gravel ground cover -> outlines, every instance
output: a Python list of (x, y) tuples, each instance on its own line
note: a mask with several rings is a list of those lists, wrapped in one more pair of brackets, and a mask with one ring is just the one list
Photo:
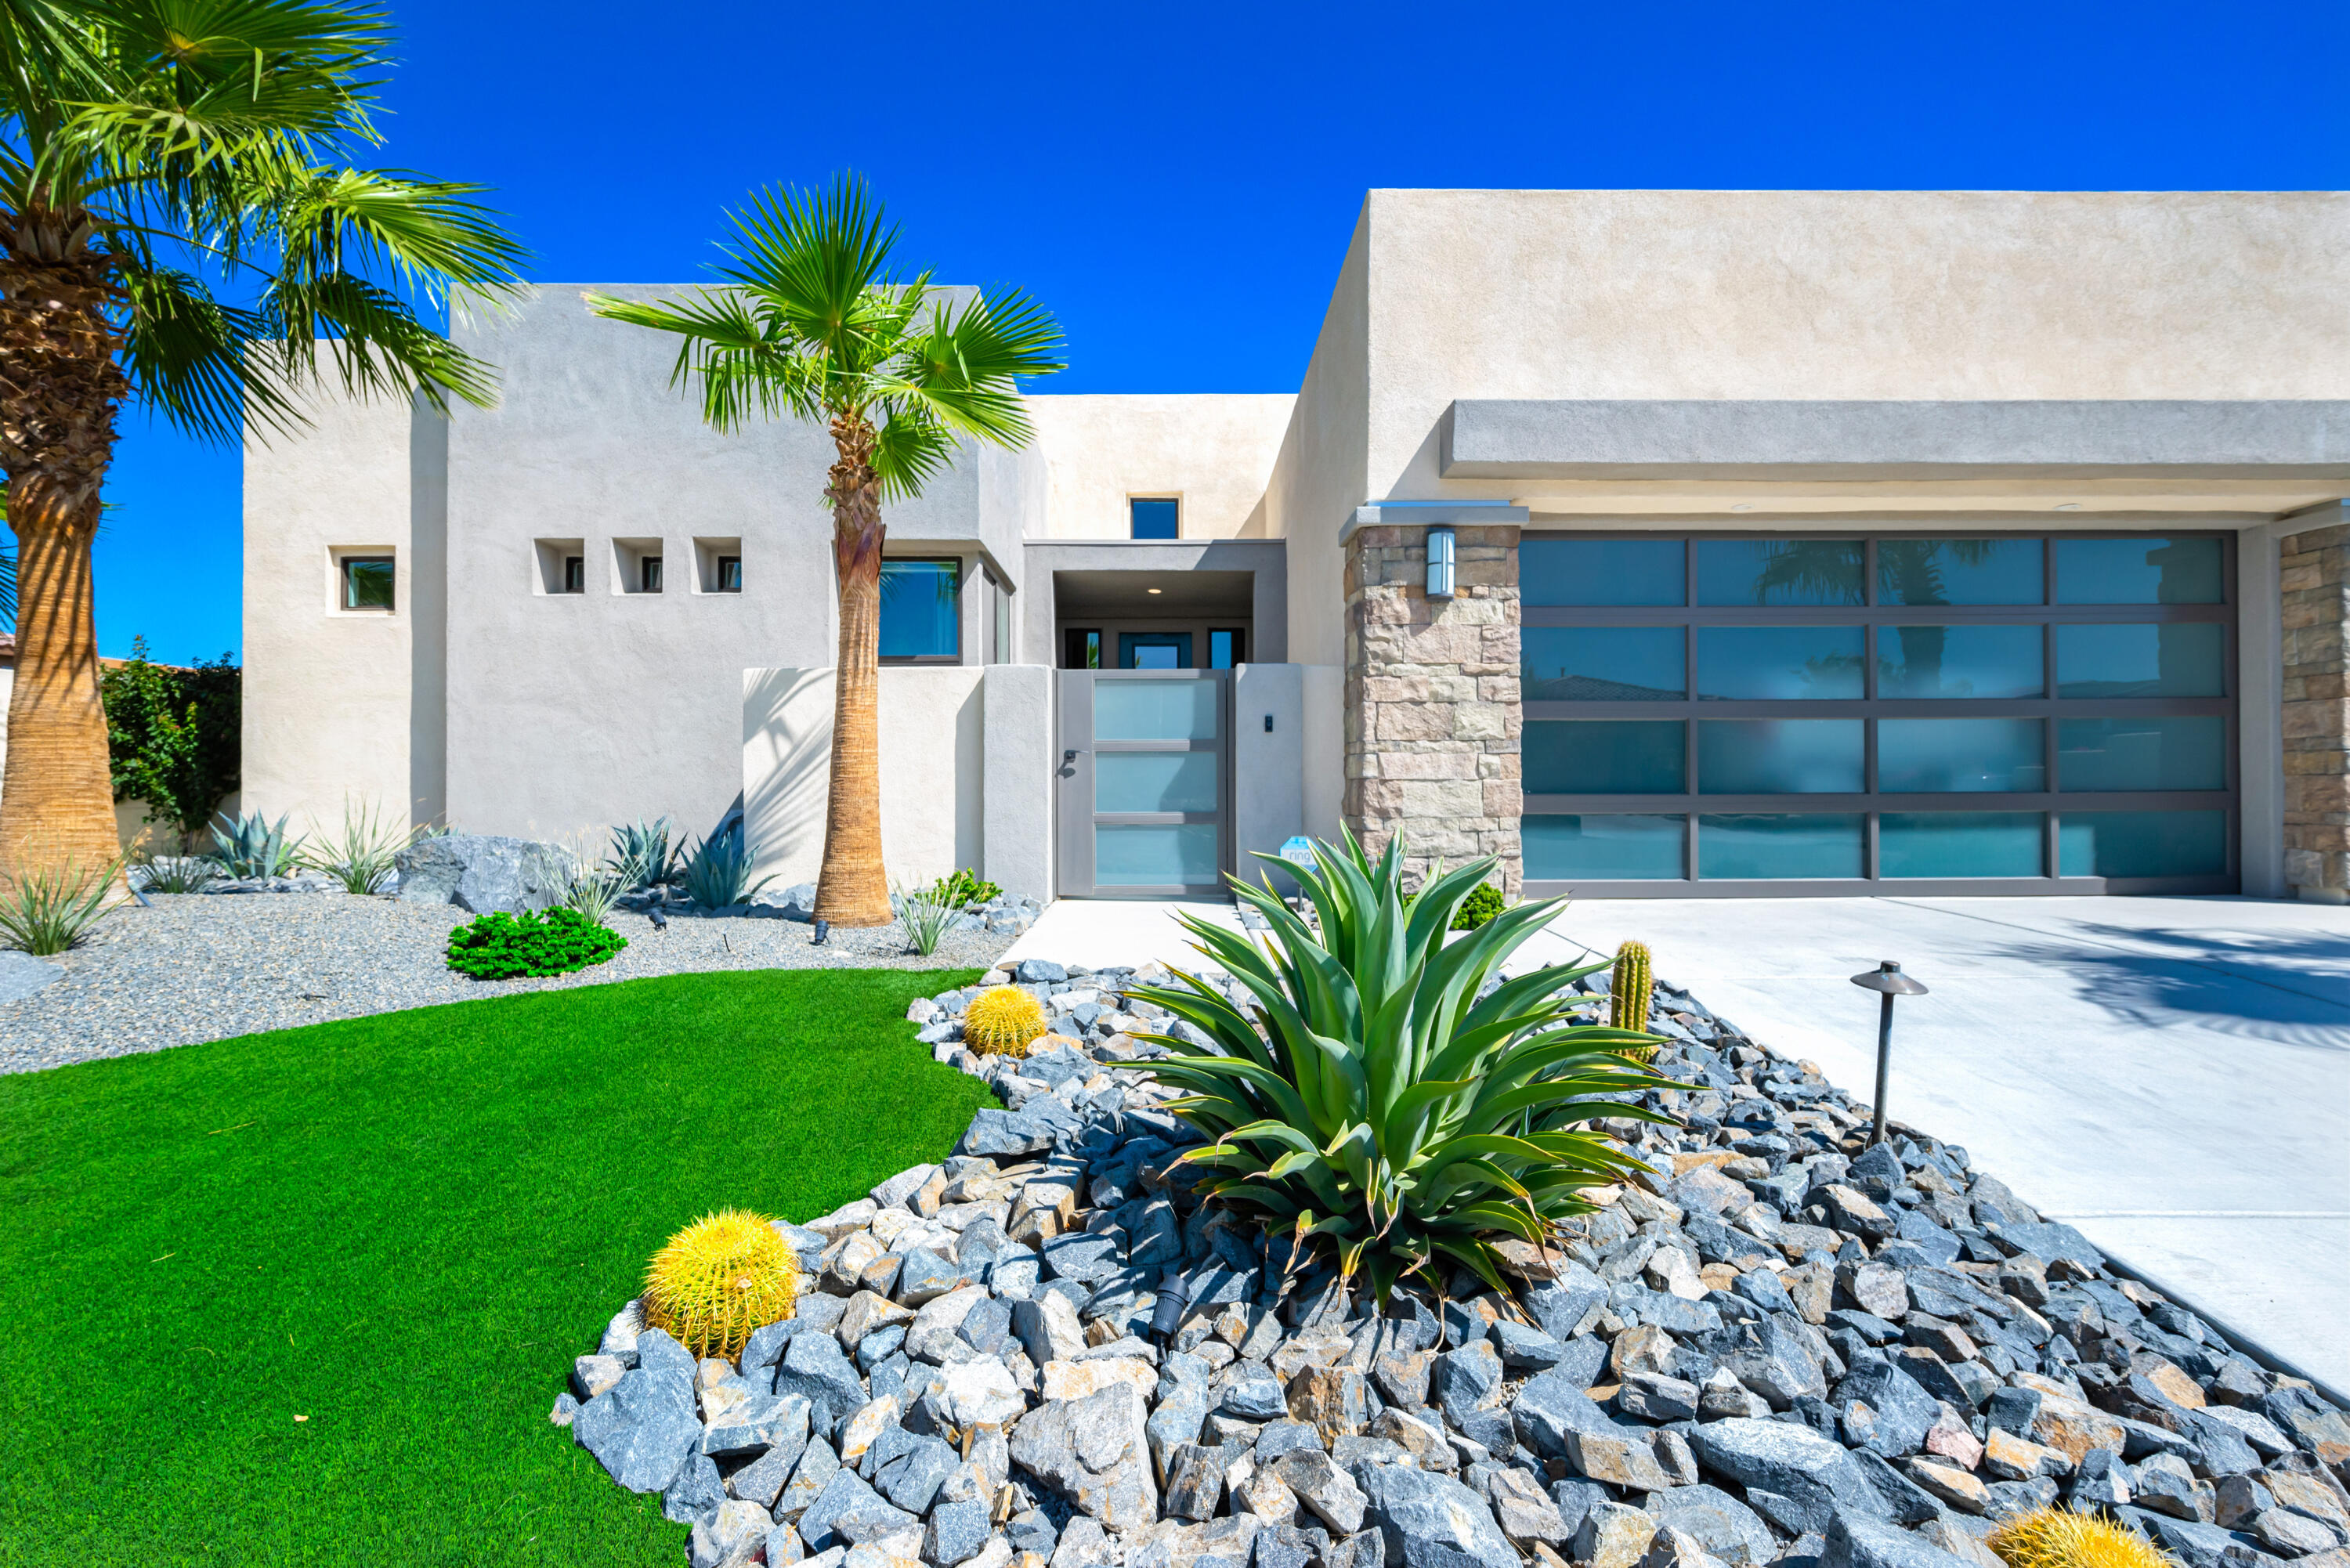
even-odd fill
[(929, 1061), (902, 1016), (914, 997), (969, 981), (963, 971), (869, 970), (690, 974), (371, 1016), (0, 1078), (0, 1299), (11, 1324), (11, 1364), (0, 1393), (0, 1563), (79, 1568), (122, 1565), (637, 1568), (677, 1562), (684, 1530), (661, 1521), (657, 1501), (622, 1493), (543, 1417), (548, 1377), (634, 1288), (661, 1240), (702, 1213), (740, 1203), (774, 1212), (823, 1212), (914, 1161), (938, 1158), (988, 1096), (984, 1085)]
[(130, 905), (109, 916), (88, 946), (50, 959), (63, 977), (18, 1001), (0, 1002), (0, 1073), (26, 1071), (310, 1023), (519, 992), (590, 986), (680, 972), (770, 969), (986, 967), (1014, 938), (976, 929), (951, 932), (930, 958), (908, 953), (901, 926), (834, 930), (825, 947), (812, 945), (810, 926), (791, 920), (672, 917), (660, 931), (640, 915), (615, 910), (608, 922), (629, 944), (607, 963), (555, 978), (477, 981), (446, 968), (448, 932), (474, 917), (457, 908), (333, 892), (230, 897), (153, 895), (151, 909)]
[(2116, 1271), (2076, 1230), (2043, 1218), (1961, 1148), (1905, 1126), (1870, 1147), (1867, 1107), (1661, 984), (1649, 1020), (1670, 1086), (1645, 1096), (1683, 1125), (1608, 1122), (1653, 1168), (1562, 1228), (1554, 1249), (1503, 1243), (1513, 1301), (1458, 1272), (1440, 1293), (1406, 1285), (1381, 1314), (1327, 1266), (1201, 1202), (1180, 1153), (1196, 1140), (1149, 1074), (1153, 1033), (1211, 1044), (1125, 992), (1164, 971), (1087, 970), (1031, 959), (986, 978), (1031, 989), (1056, 1028), (1024, 1058), (972, 1055), (961, 1043), (972, 988), (911, 1004), (935, 1057), (990, 1084), (1006, 1108), (981, 1107), (949, 1158), (902, 1170), (852, 1204), (777, 1227), (807, 1272), (795, 1315), (756, 1330), (738, 1357), (700, 1361), (625, 1303), (550, 1414), (617, 1483), (689, 1525), (688, 1568), (2000, 1568), (1998, 1524), (2061, 1502), (2134, 1530), (2176, 1568), (2341, 1568), (2350, 1558), (2350, 1419), (2308, 1385), (2249, 1360), (2189, 1309)]

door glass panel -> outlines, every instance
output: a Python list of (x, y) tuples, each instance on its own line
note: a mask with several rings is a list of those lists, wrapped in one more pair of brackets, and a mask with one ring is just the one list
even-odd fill
[(1706, 720), (1698, 722), (1698, 775), (1700, 794), (1860, 793), (1864, 786), (1864, 722), (1860, 720)]
[(1887, 699), (1978, 699), (2039, 698), (2045, 694), (2042, 629), (2039, 626), (1883, 626), (1877, 631), (1878, 697)]
[(1525, 723), (1523, 728), (1523, 788), (1529, 794), (1680, 794), (1686, 791), (1685, 727), (1680, 721), (1543, 721)]
[(1877, 542), (1877, 603), (1911, 606), (2036, 605), (2043, 602), (2043, 541), (2037, 538), (1970, 539), (1888, 538)]
[(1119, 638), (1119, 669), (1172, 670), (1191, 668), (1191, 636), (1188, 633), (1120, 633)]
[(2225, 695), (2225, 628), (2217, 622), (2059, 626), (2054, 628), (2058, 697), (2068, 699)]
[(1095, 826), (1095, 884), (1098, 887), (1134, 887), (1214, 885), (1217, 881), (1218, 827), (1211, 823), (1159, 826), (1108, 825)]
[(1856, 541), (1756, 540), (1698, 540), (1696, 579), (1700, 606), (1783, 605), (1861, 605), (1864, 601), (1864, 545)]
[(2216, 604), (2223, 601), (2223, 540), (2209, 537), (2074, 538), (2055, 540), (2057, 602), (2064, 604)]
[(1217, 734), (1218, 687), (1213, 680), (1161, 680), (1098, 679), (1093, 684), (1095, 738), (1107, 741), (1182, 740), (1213, 740)]
[(1684, 542), (1678, 539), (1651, 540), (1542, 539), (1523, 542), (1519, 556), (1522, 602), (1530, 606), (1682, 606), (1686, 597)]
[(2218, 810), (2171, 812), (2064, 812), (2059, 818), (2059, 862), (2062, 875), (2125, 877), (2183, 876), (2224, 876), (2227, 871), (2227, 812)]
[(1524, 876), (1540, 880), (1607, 879), (1682, 879), (1685, 873), (1686, 818), (1679, 815), (1539, 815), (1523, 819)]
[(1878, 875), (1887, 877), (2036, 877), (2043, 875), (2044, 817), (2041, 813), (1881, 813), (1878, 826)]
[(2061, 787), (2067, 792), (2175, 790), (2220, 790), (2227, 787), (2226, 720), (2214, 716), (2062, 719), (2058, 724)]
[(1985, 792), (1995, 793), (2039, 793), (2046, 788), (2043, 727), (2040, 719), (1994, 717), (1878, 721), (1878, 790), (1887, 793)]
[(1212, 752), (1189, 753), (1097, 753), (1095, 758), (1095, 811), (1102, 813), (1212, 813), (1218, 809), (1218, 756)]
[(1864, 696), (1864, 628), (1857, 627), (1701, 627), (1697, 629), (1698, 695), (1700, 700), (1861, 700)]
[(1862, 874), (1862, 817), (1857, 814), (1793, 815), (1705, 815), (1699, 819), (1700, 874), (1701, 878), (1858, 878)]
[(1658, 628), (1526, 628), (1522, 630), (1522, 689), (1524, 701), (1679, 701), (1687, 697), (1685, 633), (1680, 627)]

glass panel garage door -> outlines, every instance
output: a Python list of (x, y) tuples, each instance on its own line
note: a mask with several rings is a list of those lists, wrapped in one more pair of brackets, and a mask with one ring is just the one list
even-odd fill
[(1521, 545), (1525, 876), (1533, 892), (1649, 896), (1927, 892), (2226, 892), (2237, 888), (2233, 582), (2228, 535), (1728, 536), (1526, 535)]

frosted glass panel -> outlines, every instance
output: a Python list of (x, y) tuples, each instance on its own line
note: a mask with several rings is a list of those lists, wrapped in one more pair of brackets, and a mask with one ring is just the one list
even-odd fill
[(1699, 698), (1709, 700), (1861, 700), (1864, 696), (1864, 630), (1860, 626), (1832, 627), (1700, 627), (1697, 631)]
[(1096, 887), (1128, 887), (1211, 885), (1217, 882), (1218, 829), (1213, 824), (1159, 826), (1098, 826), (1095, 827)]
[(1202, 753), (1097, 753), (1095, 759), (1095, 811), (1102, 813), (1212, 812), (1218, 809), (1217, 754)]
[(1880, 720), (1878, 726), (1878, 790), (1887, 793), (1966, 792), (2034, 793), (2046, 789), (2043, 726), (2040, 720), (2024, 718)]
[(2223, 599), (2222, 540), (2215, 537), (2178, 538), (2143, 537), (2056, 540), (2057, 602), (2066, 604), (2217, 604)]
[(1878, 876), (1886, 877), (2034, 877), (2042, 876), (2044, 815), (2035, 813), (1887, 813), (1880, 815), (1878, 829)]
[(1523, 697), (1524, 701), (1680, 701), (1687, 696), (1685, 636), (1681, 627), (1657, 628), (1526, 628), (1521, 632)]
[(1862, 817), (1856, 813), (1811, 815), (1709, 815), (1699, 818), (1700, 874), (1702, 878), (1858, 878), (1862, 874)]
[(1698, 778), (1700, 794), (1859, 793), (1864, 787), (1864, 722), (1859, 720), (1706, 720), (1698, 722)]
[(2215, 622), (2152, 624), (2062, 625), (2055, 628), (2058, 697), (2071, 699), (2168, 696), (2222, 696), (2226, 693), (2224, 666), (2225, 628)]
[(1520, 545), (1519, 564), (1522, 601), (1528, 606), (1681, 606), (1686, 597), (1684, 542), (1677, 539), (1655, 540), (1529, 539)]
[(1524, 723), (1522, 737), (1523, 787), (1528, 794), (1678, 794), (1685, 792), (1685, 727), (1680, 721), (1542, 721)]
[(1880, 604), (1915, 606), (1949, 605), (2037, 605), (2043, 602), (2043, 541), (2037, 538), (1946, 539), (1886, 538), (1877, 542), (1877, 599)]
[(2044, 695), (2043, 631), (2039, 626), (1883, 626), (1877, 631), (1878, 697), (1888, 699), (1986, 699), (2036, 698)]
[(1204, 679), (1186, 680), (1097, 680), (1094, 683), (1094, 732), (1097, 740), (1209, 740), (1217, 737), (1218, 687), (1215, 681)]
[(2222, 811), (2180, 812), (2065, 812), (2059, 818), (2059, 859), (2062, 875), (2119, 877), (2226, 875), (2227, 867), (2227, 814)]
[(2066, 792), (2226, 789), (2226, 721), (2216, 716), (2065, 719), (2059, 722), (2060, 783)]
[(1703, 540), (1696, 543), (1698, 604), (1706, 606), (1858, 605), (1864, 602), (1864, 545), (1856, 541), (1756, 540)]
[(1541, 815), (1522, 818), (1525, 877), (1540, 880), (1608, 879), (1679, 879), (1685, 877), (1686, 817), (1669, 815)]

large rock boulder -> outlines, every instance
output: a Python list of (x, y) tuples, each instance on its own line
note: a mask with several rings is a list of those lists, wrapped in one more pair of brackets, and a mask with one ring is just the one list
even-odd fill
[(570, 854), (559, 846), (515, 837), (453, 834), (423, 839), (400, 851), (394, 860), (399, 875), (398, 895), (406, 901), (432, 904), (452, 904), (474, 914), (543, 909), (560, 900), (574, 867)]

